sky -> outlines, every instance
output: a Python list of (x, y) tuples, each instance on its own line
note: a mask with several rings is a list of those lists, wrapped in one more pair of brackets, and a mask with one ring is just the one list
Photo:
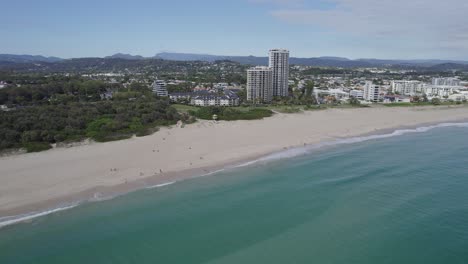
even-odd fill
[(64, 58), (108, 56), (120, 52), (151, 57), (160, 52), (176, 52), (224, 55), (243, 55), (266, 56), (270, 48), (288, 48), (293, 57), (337, 56), (351, 58), (408, 59), (445, 59), (468, 60), (468, 0), (244, 0), (134, 0), (130, 1), (114, 0), (0, 0), (0, 53), (56, 56)]

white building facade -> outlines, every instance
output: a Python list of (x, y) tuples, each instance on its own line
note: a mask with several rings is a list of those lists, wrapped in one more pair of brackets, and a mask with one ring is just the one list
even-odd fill
[(251, 68), (247, 70), (247, 100), (257, 102), (271, 102), (273, 97), (273, 71), (270, 67), (258, 66), (257, 67)]
[(160, 80), (158, 80), (153, 83), (153, 87), (152, 89), (155, 94), (160, 97), (167, 97), (168, 95), (167, 86), (165, 82)]
[(419, 81), (418, 81), (396, 80), (391, 82), (391, 88), (393, 93), (399, 93), (399, 94), (412, 96), (422, 92), (423, 84)]
[(423, 89), (423, 93), (429, 96), (448, 96), (452, 94), (457, 90), (460, 88), (457, 86), (443, 86), (425, 85)]
[(350, 93), (350, 97), (352, 97), (358, 99), (363, 99), (364, 95), (364, 92), (361, 90), (351, 90)]
[(381, 93), (381, 89), (379, 85), (376, 85), (371, 82), (373, 81), (367, 81), (364, 87), (364, 95), (363, 93), (364, 100), (368, 100), (367, 101), (376, 103), (379, 102), (381, 98), (380, 93)]
[(227, 91), (223, 95), (219, 95), (215, 93), (199, 95), (192, 97), (190, 103), (191, 105), (207, 107), (205, 106), (226, 106), (224, 107), (233, 106), (238, 106), (239, 104), (239, 97), (235, 93), (231, 91)]
[(459, 79), (450, 77), (448, 78), (433, 78), (432, 81), (432, 85), (437, 86), (459, 86), (461, 85), (461, 81)]
[(269, 66), (272, 70), (273, 78), (272, 82), (273, 86), (273, 97), (284, 97), (288, 96), (288, 90), (289, 84), (288, 80), (289, 76), (289, 51), (285, 49), (273, 49), (269, 51)]

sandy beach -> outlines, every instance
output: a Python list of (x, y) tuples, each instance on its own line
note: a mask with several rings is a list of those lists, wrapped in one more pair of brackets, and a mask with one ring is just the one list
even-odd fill
[(463, 106), (441, 107), (404, 107), (398, 108), (382, 107), (347, 109), (333, 109), (292, 114), (276, 114), (272, 117), (263, 120), (223, 122), (203, 121), (181, 127), (164, 128), (150, 136), (106, 143), (96, 143), (68, 148), (56, 148), (45, 152), (10, 156), (0, 158), (0, 217), (15, 215), (52, 208), (78, 200), (96, 199), (141, 188), (175, 181), (211, 172), (231, 164), (240, 163), (288, 148), (336, 140), (337, 138), (350, 137), (403, 127), (413, 127), (428, 123), (459, 122), (468, 119), (468, 107)]

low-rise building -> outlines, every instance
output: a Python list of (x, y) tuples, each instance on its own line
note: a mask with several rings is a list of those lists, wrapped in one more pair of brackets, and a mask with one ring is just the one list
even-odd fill
[(357, 99), (363, 99), (364, 95), (364, 92), (361, 90), (351, 90), (349, 94), (349, 96)]
[(168, 95), (167, 87), (165, 82), (160, 80), (156, 80), (153, 84), (153, 89), (152, 89), (154, 93), (158, 96), (163, 97), (167, 97)]
[(180, 92), (182, 93), (173, 93), (169, 94), (169, 97), (172, 102), (190, 101), (191, 97), (192, 97), (193, 93), (184, 93)]
[(448, 96), (454, 93), (454, 91), (458, 90), (460, 88), (456, 86), (439, 86), (429, 85), (425, 85), (423, 88), (423, 93), (429, 96)]
[(192, 105), (199, 106), (238, 106), (240, 102), (239, 100), (239, 96), (234, 92), (226, 89), (222, 95), (215, 93), (206, 93), (195, 95), (191, 98), (190, 102)]
[(224, 90), (222, 95), (215, 91), (197, 91), (190, 93), (173, 93), (168, 96), (172, 102), (186, 102), (192, 105), (199, 106), (238, 106), (240, 103), (240, 99), (238, 95), (234, 91), (230, 90)]
[(466, 101), (468, 99), (468, 95), (462, 94), (453, 94), (448, 96), (448, 100), (455, 101), (455, 102), (459, 102)]
[(105, 90), (107, 91), (101, 94), (100, 95), (101, 100), (109, 100), (113, 98), (113, 94), (115, 93), (111, 90)]
[(421, 92), (423, 86), (421, 82), (419, 81), (396, 80), (395, 80), (391, 82), (391, 88), (393, 93), (397, 93), (399, 94), (412, 96), (416, 94)]
[(338, 89), (327, 89), (329, 90), (323, 89), (314, 89), (314, 91), (315, 97), (326, 96), (332, 96), (336, 98), (337, 100), (344, 99), (349, 97), (349, 93), (342, 91), (344, 90)]
[(411, 98), (409, 97), (397, 95), (385, 95), (383, 99), (383, 103), (387, 104), (390, 103), (409, 103), (411, 102)]

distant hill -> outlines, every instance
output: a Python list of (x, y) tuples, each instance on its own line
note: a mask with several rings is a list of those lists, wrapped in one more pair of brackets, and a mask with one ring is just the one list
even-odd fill
[(144, 57), (139, 55), (134, 55), (128, 54), (118, 53), (113, 55), (105, 57), (106, 58), (116, 58), (120, 59), (135, 60), (139, 60), (144, 59)]
[(172, 53), (164, 52), (162, 53), (158, 53), (153, 57), (158, 58), (166, 60), (187, 61), (207, 61), (212, 62), (218, 60), (223, 60), (229, 56), (221, 56), (215, 55), (201, 54), (181, 53)]
[[(341, 57), (323, 56), (324, 57), (304, 58), (290, 57), (290, 64), (297, 65), (311, 66), (328, 67), (342, 67), (346, 68), (353, 67), (376, 67), (399, 66), (427, 67), (431, 67), (443, 64), (454, 64), (463, 66), (464, 65), (468, 65), (468, 61), (446, 60), (437, 60), (433, 59), (421, 60), (389, 60), (366, 58), (353, 60)], [(159, 53), (154, 57), (167, 60), (188, 61), (205, 61), (212, 62), (220, 60), (229, 60), (243, 64), (260, 65), (268, 65), (268, 57), (244, 56), (224, 56), (204, 54), (178, 53), (172, 53), (167, 52), (163, 53)]]
[[(153, 57), (147, 58), (137, 55), (119, 53), (103, 58), (87, 58), (65, 59), (41, 56), (0, 54), (0, 69), (11, 69), (32, 71), (39, 69), (44, 71), (65, 70), (117, 69), (124, 65), (130, 67), (139, 67), (145, 65), (152, 65), (160, 60), (177, 62), (196, 61), (205, 62), (226, 61), (230, 61), (246, 65), (268, 65), (268, 57), (244, 56), (228, 56), (204, 54), (180, 53), (175, 53), (166, 52), (157, 54)], [(387, 60), (368, 58), (351, 60), (351, 59), (341, 57), (323, 56), (325, 57), (305, 58), (290, 57), (290, 64), (297, 65), (320, 67), (355, 68), (368, 68), (373, 67), (377, 68), (386, 67), (390, 67), (402, 69), (418, 69), (432, 71), (442, 71), (459, 70), (468, 71), (468, 61), (442, 60)]]
[(2, 62), (19, 63), (40, 62), (56, 62), (64, 60), (62, 58), (54, 57), (47, 57), (39, 55), (24, 55), (4, 54), (0, 54), (0, 61)]
[[(201, 54), (173, 53), (169, 53), (158, 53), (155, 57), (167, 60), (190, 61), (196, 60), (212, 62), (220, 60), (228, 60), (236, 62), (243, 64), (258, 65), (268, 65), (268, 57), (244, 56), (224, 56)], [(350, 60), (346, 58), (336, 57), (329, 57), (307, 58), (300, 58), (290, 57), (290, 64), (299, 65), (309, 66), (332, 67), (370, 67), (374, 64), (361, 61), (356, 61)]]
[(433, 71), (448, 71), (455, 70), (468, 71), (468, 64), (452, 63), (444, 63), (440, 64), (434, 65), (428, 68), (428, 70)]
[[(18, 63), (0, 62), (0, 71), (4, 70), (8, 71), (23, 72), (42, 72), (69, 73), (108, 72), (122, 71), (130, 69), (135, 71), (158, 70), (164, 69), (172, 72), (189, 64), (186, 62), (165, 60), (159, 59), (133, 59), (111, 58), (77, 58), (75, 59), (68, 59), (57, 62), (40, 62)], [(207, 62), (197, 62), (201, 65), (207, 65)]]

